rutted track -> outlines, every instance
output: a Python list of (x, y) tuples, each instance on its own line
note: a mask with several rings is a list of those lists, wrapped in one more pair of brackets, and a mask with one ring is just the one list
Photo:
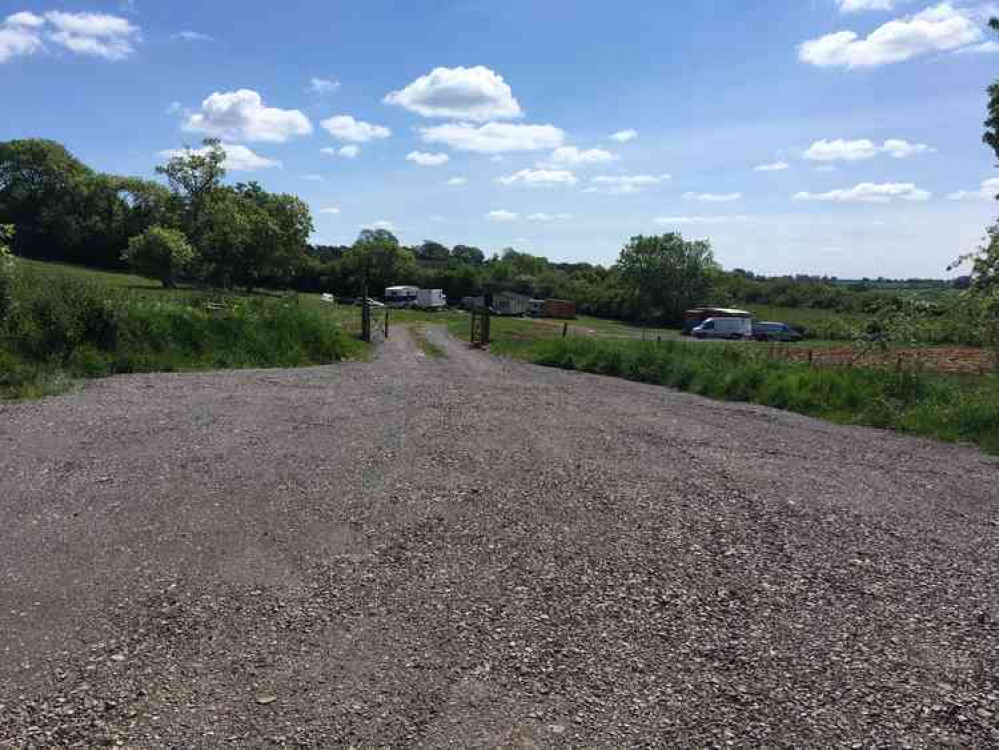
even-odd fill
[(448, 358), (424, 358), (401, 331), (382, 347), (374, 362), (302, 370), (131, 376), (91, 383), (78, 393), (0, 409), (0, 748), (122, 745), (129, 748), (234, 747), (863, 746), (996, 746), (999, 732), (999, 463), (975, 450), (820, 422), (760, 407), (722, 404), (662, 388), (508, 362), (472, 351), (433, 330)]

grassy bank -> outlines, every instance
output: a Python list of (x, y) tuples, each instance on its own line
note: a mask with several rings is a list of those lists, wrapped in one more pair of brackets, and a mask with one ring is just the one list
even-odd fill
[(886, 428), (947, 441), (972, 441), (990, 453), (999, 453), (999, 377), (953, 378), (859, 368), (811, 368), (806, 365), (766, 358), (759, 349), (733, 346), (708, 346), (671, 341), (652, 343), (570, 338), (528, 342), (502, 341), (492, 346), (493, 351), (544, 365), (601, 374), (672, 387), (716, 399), (763, 404), (837, 422)]
[[(62, 390), (74, 378), (90, 378), (122, 373), (261, 367), (295, 367), (329, 363), (362, 354), (364, 347), (318, 306), (267, 296), (228, 296), (194, 291), (160, 292), (140, 277), (126, 277), (124, 282), (114, 274), (76, 274), (74, 269), (52, 268), (31, 264), (17, 269), (13, 285), (13, 304), (0, 323), (0, 398), (31, 398)], [(99, 276), (109, 276), (119, 283), (107, 283)]]

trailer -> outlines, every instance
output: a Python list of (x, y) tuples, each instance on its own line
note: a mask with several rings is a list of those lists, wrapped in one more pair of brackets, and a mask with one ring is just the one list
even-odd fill
[(399, 286), (391, 286), (386, 288), (384, 294), (385, 301), (388, 306), (397, 308), (408, 307), (416, 304), (419, 292), (419, 288), (415, 286), (409, 286), (401, 285)]
[(417, 292), (415, 306), (422, 309), (444, 309), (447, 305), (447, 298), (442, 289), (418, 289)]

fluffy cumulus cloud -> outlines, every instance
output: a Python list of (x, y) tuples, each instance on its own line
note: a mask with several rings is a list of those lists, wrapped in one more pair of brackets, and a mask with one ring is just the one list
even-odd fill
[(604, 175), (593, 177), (590, 186), (583, 192), (617, 194), (629, 194), (639, 192), (645, 188), (661, 184), (670, 180), (671, 176), (667, 174), (657, 176), (643, 174), (639, 175)]
[(866, 11), (885, 11), (892, 10), (895, 4), (895, 0), (837, 0), (838, 7), (842, 13), (852, 13)]
[(772, 172), (789, 170), (790, 166), (786, 161), (778, 161), (777, 162), (761, 164), (754, 167), (754, 171), (763, 172)]
[(565, 146), (554, 150), (546, 162), (550, 164), (577, 167), (598, 164), (603, 164), (614, 161), (618, 158), (614, 153), (598, 148), (583, 150), (573, 146)]
[(442, 153), (430, 153), (417, 151), (413, 151), (406, 155), (406, 160), (414, 163), (420, 166), (430, 167), (443, 165), (449, 161), (449, 155)]
[(799, 48), (799, 58), (804, 62), (823, 67), (840, 67), (853, 68), (877, 66), (905, 61), (928, 53), (957, 50), (980, 41), (983, 35), (982, 28), (967, 11), (942, 3), (909, 17), (893, 20), (879, 27), (864, 39), (852, 31), (839, 31), (802, 43)]
[(447, 181), (447, 185), (452, 186), (463, 186), (467, 184), (467, 179), (462, 176), (456, 176), (451, 178)]
[(503, 185), (514, 185), (518, 184), (530, 187), (541, 187), (574, 186), (578, 180), (571, 171), (559, 169), (524, 169), (512, 174), (498, 179)]
[(742, 199), (742, 194), (737, 192), (720, 194), (707, 192), (708, 193), (687, 192), (682, 195), (683, 200), (713, 203), (724, 203), (737, 201)]
[(451, 123), (420, 129), (421, 137), (425, 142), (444, 144), (456, 150), (490, 154), (498, 154), (507, 152), (555, 149), (563, 145), (565, 138), (565, 132), (552, 125), (534, 125), (490, 122), (480, 126), (468, 123)]
[(918, 202), (930, 200), (931, 192), (917, 188), (913, 183), (887, 183), (877, 184), (868, 182), (859, 184), (851, 188), (838, 189), (822, 193), (800, 192), (792, 196), (793, 200), (802, 201), (849, 202), (887, 203), (897, 200)]
[(300, 110), (285, 110), (266, 106), (260, 94), (253, 90), (241, 89), (234, 92), (215, 92), (204, 100), (199, 111), (190, 115), (184, 124), (185, 130), (210, 134), (217, 137), (258, 142), (283, 143), (294, 137), (306, 136), (312, 133), (312, 124)]
[(354, 143), (365, 143), (375, 140), (384, 139), (392, 136), (389, 128), (358, 120), (348, 115), (338, 115), (322, 121), (321, 126), (332, 136), (338, 140)]
[(490, 211), (486, 214), (486, 218), (491, 221), (500, 222), (509, 222), (517, 220), (519, 218), (519, 214), (507, 210), (502, 209), (498, 210), (494, 210)]
[(525, 218), (529, 221), (547, 222), (562, 221), (571, 219), (572, 215), (568, 213), (551, 214), (542, 212), (537, 212), (529, 215)]
[(620, 131), (611, 134), (610, 139), (618, 143), (626, 143), (636, 139), (638, 136), (638, 132), (632, 128)]
[(426, 117), (443, 117), (480, 122), (521, 117), (523, 113), (509, 86), (500, 75), (483, 65), (469, 68), (462, 67), (452, 68), (439, 67), (425, 75), (421, 76), (401, 90), (391, 92), (383, 99), (386, 104), (396, 105)]
[(992, 178), (982, 181), (978, 190), (960, 190), (947, 195), (948, 200), (958, 201), (963, 200), (975, 200), (988, 201), (995, 200), (999, 194), (999, 178)]
[(140, 29), (125, 19), (118, 16), (97, 13), (52, 11), (40, 15), (24, 11), (7, 16), (0, 24), (0, 64), (14, 57), (28, 55), (44, 50), (49, 43), (77, 54), (100, 57), (112, 61), (122, 60), (135, 53), (135, 46), (141, 39)]
[(311, 77), (309, 89), (314, 93), (322, 96), (331, 94), (338, 90), (341, 84), (338, 80), (326, 79), (318, 77)]
[(340, 207), (336, 206), (331, 206), (320, 209), (319, 213), (323, 215), (340, 215), (341, 211)]
[[(226, 170), (236, 172), (243, 171), (247, 172), (270, 168), (282, 168), (282, 162), (260, 156), (244, 145), (223, 143), (222, 147), (227, 155), (224, 164)], [(190, 152), (201, 154), (207, 153), (207, 149), (173, 149), (161, 151), (158, 155), (162, 158), (167, 159), (179, 156), (183, 156)]]
[(916, 144), (900, 139), (889, 139), (879, 145), (869, 139), (847, 140), (843, 139), (829, 140), (823, 139), (812, 143), (803, 156), (810, 161), (826, 162), (845, 161), (849, 162), (867, 160), (882, 154), (900, 159), (935, 151), (926, 144)]
[(655, 217), (654, 222), (659, 225), (668, 226), (702, 225), (709, 224), (721, 224), (747, 221), (748, 217), (744, 215), (732, 215), (698, 216), (669, 216)]

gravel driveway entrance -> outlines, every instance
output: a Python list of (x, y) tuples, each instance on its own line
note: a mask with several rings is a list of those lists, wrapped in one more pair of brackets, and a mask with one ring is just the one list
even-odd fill
[(719, 403), (657, 387), (500, 361), (432, 332), (449, 356), (427, 360), (400, 330), (372, 362), (302, 370), (116, 377), (63, 397), (0, 408), (0, 748), (115, 746), (131, 748), (420, 747), (983, 747), (999, 745), (999, 463), (971, 448), (942, 445), (866, 429), (838, 427), (770, 409)]

